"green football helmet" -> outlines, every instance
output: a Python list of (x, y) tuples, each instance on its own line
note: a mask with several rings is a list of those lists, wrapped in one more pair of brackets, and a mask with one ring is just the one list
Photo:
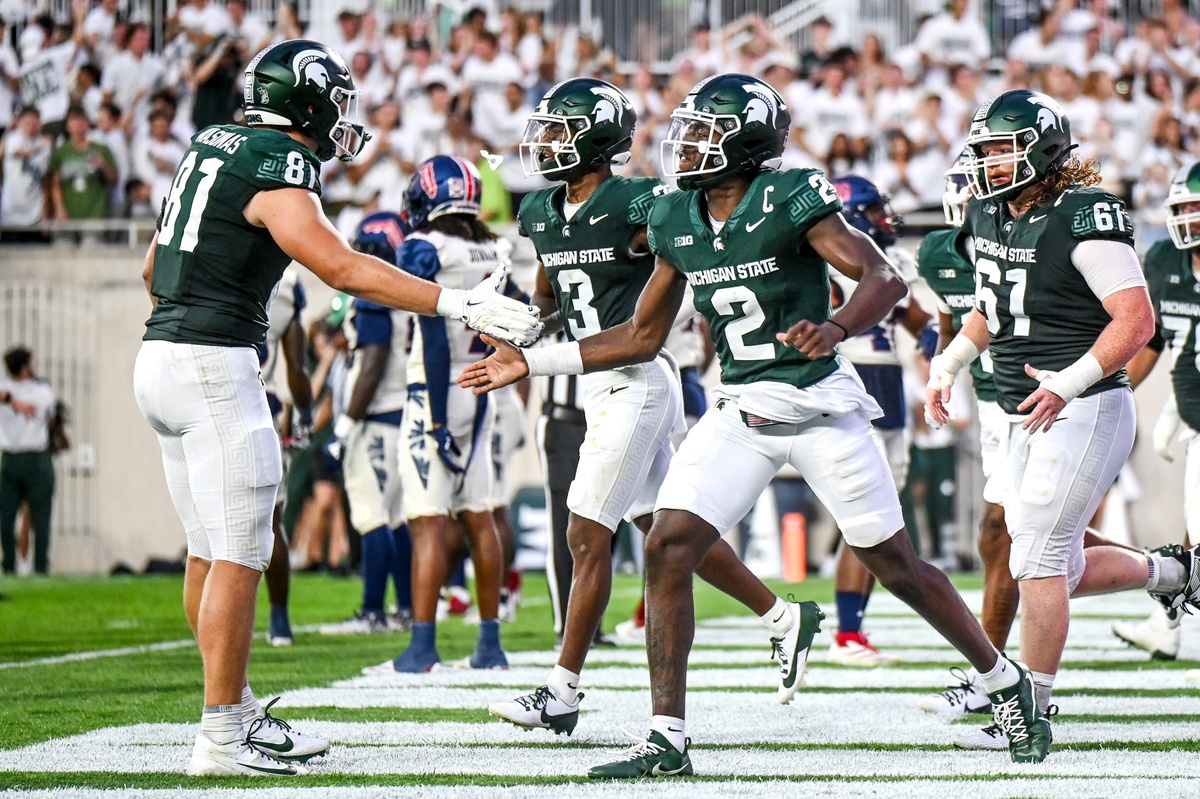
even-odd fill
[[(1069, 121), (1056, 101), (1044, 94), (1024, 89), (1005, 91), (986, 101), (975, 113), (969, 129), (966, 145), (972, 156), (967, 167), (973, 193), (977, 198), (1007, 200), (1016, 196), (1025, 187), (1043, 178), (1066, 159), (1072, 148)], [(988, 171), (1010, 163), (1012, 167), (1011, 180), (996, 184), (989, 178)], [(1011, 145), (1011, 151), (986, 157), (983, 150), (986, 145)]]
[[(1194, 248), (1200, 245), (1200, 163), (1180, 168), (1172, 180), (1165, 203), (1167, 210), (1167, 226), (1170, 237), (1176, 248), (1182, 250)], [(1197, 205), (1197, 210), (1184, 210), (1184, 205)]]
[(591, 78), (574, 78), (559, 83), (548, 90), (528, 120), (519, 148), (519, 153), (523, 171), (528, 176), (540, 175), (552, 179), (565, 180), (570, 173), (590, 171), (606, 163), (624, 164), (628, 161), (637, 114), (628, 99), (618, 88), (602, 80)]
[(784, 101), (774, 89), (762, 80), (741, 74), (724, 74), (707, 78), (696, 85), (671, 115), (671, 123), (666, 137), (661, 143), (661, 158), (665, 176), (676, 178), (679, 187), (685, 190), (717, 184), (730, 175), (778, 168), (791, 124), (790, 114)]
[(244, 89), (245, 121), (248, 126), (295, 127), (317, 143), (316, 156), (324, 162), (336, 156), (343, 161), (352, 161), (370, 137), (355, 120), (359, 96), (352, 77), (341, 57), (325, 45), (315, 41), (296, 39), (270, 45), (255, 56), (246, 69)]

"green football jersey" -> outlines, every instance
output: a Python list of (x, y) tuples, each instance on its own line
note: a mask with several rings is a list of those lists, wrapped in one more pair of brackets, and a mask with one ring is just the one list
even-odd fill
[(320, 194), (320, 164), (313, 152), (279, 131), (225, 125), (206, 128), (195, 136), (178, 169), (164, 207), (155, 252), (151, 290), (158, 300), (147, 325), (145, 339), (220, 346), (257, 346), (264, 341), (268, 326), (267, 305), (290, 259), (275, 242), (267, 229), (253, 226), (243, 216), (244, 207), (258, 192), (282, 188), (303, 188)]
[(562, 214), (567, 187), (560, 185), (532, 192), (523, 200), (518, 215), (518, 232), (532, 241), (538, 257), (553, 288), (556, 301), (563, 313), (567, 335), (572, 340), (578, 340), (622, 324), (631, 318), (638, 299), (653, 270), (653, 260), (648, 253), (634, 254), (630, 249), (633, 238), (646, 225), (653, 199), (669, 189), (655, 178), (628, 178), (613, 176), (603, 182), (569, 220)]
[(1200, 286), (1192, 254), (1195, 250), (1179, 251), (1169, 239), (1156, 243), (1147, 254), (1144, 263), (1148, 286), (1163, 334), (1169, 344), (1172, 361), (1171, 375), (1180, 417), (1194, 429), (1200, 430), (1200, 356), (1197, 338), (1200, 333)]
[[(916, 255), (918, 272), (944, 305), (950, 309), (953, 331), (957, 334), (975, 305), (975, 269), (964, 253), (968, 238), (957, 229), (933, 231), (924, 238)], [(992, 360), (989, 351), (984, 351), (969, 367), (975, 393), (979, 401), (996, 402), (996, 392), (992, 375)]]
[[(1038, 387), (1037, 381), (1025, 374), (1025, 363), (1051, 371), (1063, 370), (1088, 352), (1111, 319), (1071, 260), (1072, 247), (1085, 240), (1106, 239), (1133, 245), (1133, 229), (1122, 200), (1102, 189), (1077, 186), (1064, 191), (1053, 203), (1033, 208), (1015, 220), (1004, 202), (970, 200), (963, 230), (974, 237), (977, 306), (987, 319), (998, 402), (1007, 413), (1017, 413), (1017, 406)], [(1124, 368), (1092, 385), (1082, 396), (1130, 384)]]
[(798, 169), (779, 172), (767, 171), (756, 175), (745, 196), (717, 234), (711, 229), (701, 190), (677, 192), (660, 197), (652, 208), (649, 224), (650, 249), (681, 272), (693, 288), (696, 308), (706, 318), (721, 366), (722, 382), (732, 385), (766, 381), (781, 382), (801, 388), (812, 385), (837, 370), (834, 355), (811, 359), (777, 341), (776, 336), (804, 318), (818, 324), (829, 317), (831, 294), (826, 264), (807, 242), (806, 233), (815, 223), (843, 208), (835, 188), (818, 169)]

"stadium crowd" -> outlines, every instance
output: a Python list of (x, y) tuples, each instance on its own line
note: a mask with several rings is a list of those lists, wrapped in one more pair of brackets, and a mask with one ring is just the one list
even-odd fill
[[(820, 166), (831, 176), (864, 174), (890, 194), (897, 212), (939, 207), (943, 172), (960, 148), (972, 113), (983, 99), (1003, 89), (1031, 87), (1061, 99), (1082, 156), (1099, 158), (1106, 187), (1132, 201), (1141, 249), (1165, 235), (1163, 203), (1172, 174), (1200, 148), (1200, 24), (1178, 0), (1165, 0), (1160, 16), (1126, 20), (1108, 0), (1063, 1), (1038, 9), (1002, 52), (995, 52), (980, 10), (964, 0), (953, 0), (921, 21), (914, 39), (886, 53), (877, 34), (838, 30), (824, 17), (812, 23), (809, 49), (797, 53), (753, 13), (716, 31), (701, 21), (663, 75), (642, 64), (619, 63), (611, 49), (574, 29), (550, 30), (541, 14), (506, 8), (493, 16), (474, 8), (455, 26), (344, 9), (328, 44), (343, 55), (362, 94), (361, 113), (373, 138), (356, 164), (330, 166), (322, 176), (327, 211), (347, 235), (366, 212), (399, 207), (400, 193), (416, 164), (437, 153), (462, 155), (484, 164), (479, 150), (506, 156), (497, 173), (485, 168), (485, 217), (492, 222), (510, 221), (521, 197), (543, 184), (522, 174), (515, 155), (526, 117), (547, 88), (566, 77), (593, 75), (627, 90), (639, 117), (629, 174), (660, 175), (657, 147), (670, 112), (698, 79), (727, 70), (760, 76), (779, 90), (794, 113), (783, 166)], [(125, 18), (120, 0), (75, 0), (69, 21), (36, 15), (17, 4), (9, 16), (30, 16), (20, 34), (0, 43), (0, 132), (4, 131), (0, 227), (36, 229), (46, 220), (154, 216), (194, 131), (240, 117), (242, 73), (250, 56), (271, 41), (300, 36), (305, 28), (291, 5), (280, 4), (273, 23), (249, 14), (245, 0), (189, 0), (166, 23), (163, 47), (154, 53), (147, 24)]]

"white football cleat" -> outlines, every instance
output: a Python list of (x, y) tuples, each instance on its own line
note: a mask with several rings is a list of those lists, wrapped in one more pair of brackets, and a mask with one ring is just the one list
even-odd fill
[(574, 704), (569, 704), (559, 699), (551, 686), (543, 685), (528, 694), (509, 701), (490, 704), (488, 709), (490, 714), (526, 730), (538, 728), (550, 729), (557, 734), (565, 734), (569, 737), (578, 723), (580, 703), (584, 695), (582, 692), (578, 693)]
[(278, 696), (263, 708), (263, 716), (254, 719), (248, 726), (247, 743), (265, 754), (278, 760), (304, 763), (314, 757), (324, 756), (331, 746), (328, 741), (302, 734), (283, 721), (271, 715), (269, 711), (274, 704), (280, 700)]
[(645, 646), (645, 628), (644, 624), (638, 624), (635, 619), (630, 619), (619, 623), (615, 626), (612, 638), (619, 644), (638, 646)]
[(384, 612), (378, 611), (364, 612), (360, 610), (355, 612), (354, 616), (345, 621), (320, 626), (319, 632), (323, 635), (387, 634), (394, 631), (392, 624)]
[(298, 764), (284, 762), (264, 753), (242, 738), (225, 745), (218, 745), (202, 733), (197, 735), (187, 773), (194, 776), (212, 775), (221, 776), (297, 776), (307, 774), (308, 770)]
[(820, 623), (826, 617), (815, 602), (789, 602), (787, 607), (792, 616), (793, 623), (790, 629), (780, 638), (771, 638), (772, 658), (779, 661), (780, 681), (776, 697), (781, 704), (789, 704), (803, 683), (809, 652), (815, 636), (820, 630)]
[(953, 743), (956, 748), (967, 750), (986, 750), (1009, 751), (1009, 740), (1007, 734), (996, 723), (986, 727), (973, 729), (956, 737)]
[[(1149, 652), (1152, 659), (1161, 660), (1176, 660), (1179, 650), (1181, 634), (1179, 623), (1168, 617), (1168, 611), (1158, 607), (1146, 620), (1139, 622), (1116, 622), (1112, 624), (1112, 632), (1126, 643)], [(1179, 610), (1169, 612), (1178, 614)]]
[(992, 707), (990, 699), (977, 674), (973, 669), (968, 673), (956, 667), (950, 669), (952, 676), (961, 681), (959, 685), (949, 687), (940, 693), (924, 697), (918, 701), (918, 707), (927, 712), (953, 716), (970, 713), (991, 713)]

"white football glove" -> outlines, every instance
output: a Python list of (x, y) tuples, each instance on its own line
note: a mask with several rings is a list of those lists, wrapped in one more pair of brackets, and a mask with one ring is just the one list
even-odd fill
[(1173, 462), (1173, 457), (1169, 450), (1172, 440), (1181, 426), (1181, 422), (1174, 393), (1172, 392), (1165, 403), (1154, 426), (1152, 435), (1154, 451), (1163, 459), (1169, 462)]
[(519, 346), (527, 346), (537, 339), (543, 327), (538, 311), (534, 306), (524, 304), (500, 294), (507, 277), (507, 265), (503, 265), (475, 287), (467, 291), (443, 288), (437, 303), (437, 313), (441, 316), (458, 319), (476, 330)]

